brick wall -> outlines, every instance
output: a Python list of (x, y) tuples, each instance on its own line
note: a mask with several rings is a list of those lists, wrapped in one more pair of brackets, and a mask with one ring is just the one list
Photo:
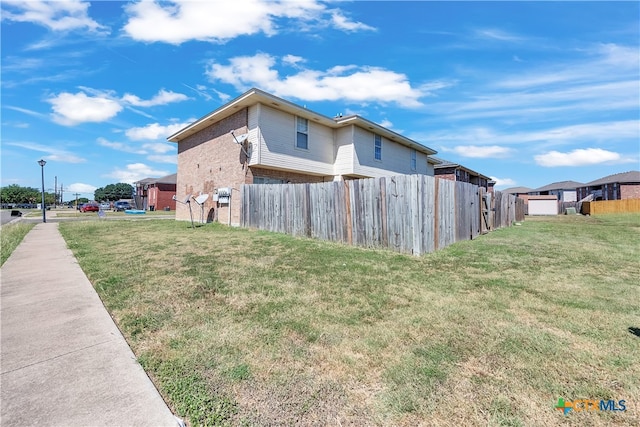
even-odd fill
[(620, 184), (621, 199), (640, 199), (640, 184)]
[(333, 176), (325, 176), (327, 177), (290, 172), (286, 171), (265, 169), (257, 167), (250, 167), (250, 171), (251, 181), (246, 183), (253, 183), (253, 177), (263, 177), (283, 180), (286, 183), (309, 183), (328, 182), (333, 181)]
[[(232, 187), (231, 205), (222, 204), (218, 207), (211, 197), (204, 203), (204, 216), (206, 221), (217, 220), (224, 223), (229, 223), (229, 215), (231, 211), (230, 224), (239, 224), (240, 185), (246, 182), (252, 182), (244, 153), (229, 132), (233, 129), (237, 135), (246, 133), (248, 116), (246, 107), (227, 118), (215, 123), (178, 143), (178, 169), (176, 191), (176, 198), (180, 201), (184, 201), (187, 195), (197, 196), (201, 193), (212, 195), (215, 189), (222, 187)], [(176, 209), (176, 220), (190, 220), (189, 206), (177, 202)], [(195, 222), (200, 220), (201, 208), (193, 199), (191, 205)]]
[(435, 177), (437, 178), (449, 180), (454, 181), (456, 181), (456, 177), (455, 173), (441, 174), (440, 174), (436, 172), (436, 173)]
[(166, 207), (169, 207), (170, 210), (176, 210), (176, 202), (172, 198), (176, 193), (175, 184), (158, 183), (148, 188), (148, 203), (149, 207), (154, 206), (155, 210), (162, 210)]

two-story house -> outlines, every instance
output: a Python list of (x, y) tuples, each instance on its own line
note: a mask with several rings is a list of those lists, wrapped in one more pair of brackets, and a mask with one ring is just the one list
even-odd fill
[(173, 198), (176, 194), (176, 182), (177, 174), (172, 174), (159, 178), (146, 178), (134, 183), (136, 190), (135, 202), (138, 207), (145, 210), (175, 210), (176, 204)]
[(434, 157), (434, 159), (441, 163), (434, 165), (434, 173), (437, 178), (450, 180), (454, 181), (471, 183), (480, 187), (484, 187), (487, 191), (492, 193), (494, 188), (495, 182), (491, 178), (464, 166), (444, 159)]
[(629, 171), (627, 172), (614, 174), (590, 182), (582, 185), (577, 188), (577, 199), (581, 200), (589, 195), (593, 195), (593, 200), (613, 200), (636, 199), (640, 199), (640, 171)]
[[(201, 194), (210, 194), (204, 205), (208, 218), (231, 224), (239, 224), (240, 191), (241, 184), (264, 183), (308, 183), (405, 174), (424, 174), (434, 176), (434, 166), (438, 161), (430, 158), (436, 151), (358, 115), (328, 117), (265, 92), (254, 88), (199, 119), (171, 136), (167, 140), (178, 143), (178, 160), (176, 197), (180, 201)], [(189, 220), (189, 209), (185, 203), (176, 205), (176, 219)], [(226, 188), (230, 190), (230, 197), (224, 197)]]
[(558, 201), (563, 202), (574, 202), (578, 201), (577, 196), (577, 188), (583, 186), (583, 183), (572, 181), (564, 181), (560, 182), (556, 182), (530, 191), (528, 194), (532, 196), (553, 195), (557, 196)]

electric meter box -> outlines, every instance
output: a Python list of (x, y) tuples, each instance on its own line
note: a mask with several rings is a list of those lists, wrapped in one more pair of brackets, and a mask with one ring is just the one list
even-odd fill
[(217, 191), (217, 195), (218, 203), (225, 204), (229, 204), (230, 202), (231, 192), (231, 188), (227, 187), (223, 187), (225, 188), (218, 188)]

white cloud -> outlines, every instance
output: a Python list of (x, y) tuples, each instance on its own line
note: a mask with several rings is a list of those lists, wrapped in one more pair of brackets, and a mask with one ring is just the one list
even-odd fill
[(116, 142), (110, 141), (102, 137), (97, 139), (97, 143), (102, 146), (110, 148), (119, 151), (137, 154), (147, 154), (147, 151), (126, 143)]
[(143, 148), (151, 152), (160, 154), (164, 154), (170, 152), (176, 152), (178, 147), (174, 144), (164, 143), (146, 143), (148, 144), (143, 144)]
[(496, 182), (495, 187), (508, 187), (516, 185), (516, 181), (510, 178), (501, 178), (491, 176), (490, 179)]
[(513, 150), (509, 148), (495, 145), (489, 146), (478, 146), (466, 145), (464, 146), (456, 146), (451, 150), (446, 148), (442, 151), (452, 151), (463, 157), (480, 158), (500, 158), (509, 156)]
[(634, 162), (635, 159), (625, 158), (618, 153), (598, 148), (589, 148), (585, 149), (578, 149), (568, 152), (551, 151), (546, 153), (534, 156), (535, 161), (539, 165), (547, 167), (574, 166), (584, 166), (600, 164), (616, 164)]
[(159, 163), (162, 163), (177, 164), (177, 155), (150, 155), (149, 157), (148, 155), (148, 160)]
[(69, 186), (65, 188), (65, 192), (70, 193), (79, 193), (86, 194), (90, 193), (93, 194), (97, 188), (97, 187), (93, 186), (89, 184), (79, 183), (74, 183), (69, 185)]
[(147, 42), (164, 42), (174, 44), (180, 44), (189, 40), (216, 41), (222, 41), (242, 35), (249, 35), (262, 32), (268, 35), (273, 34), (272, 23), (269, 17), (267, 4), (260, 1), (202, 2), (178, 1), (164, 4), (148, 1), (129, 4), (124, 10), (130, 15), (129, 20), (123, 30), (134, 39)]
[(43, 159), (47, 161), (51, 161), (63, 163), (71, 163), (73, 164), (82, 163), (87, 160), (67, 151), (66, 150), (35, 143), (27, 142), (3, 142), (3, 144), (20, 147), (26, 149), (39, 152), (44, 154)]
[(472, 127), (432, 133), (423, 133), (410, 135), (411, 139), (428, 141), (432, 144), (441, 144), (446, 152), (448, 147), (471, 143), (475, 145), (504, 144), (515, 145), (529, 143), (543, 143), (550, 145), (578, 142), (607, 141), (640, 141), (640, 123), (636, 120), (588, 123), (550, 128), (543, 128), (526, 131), (512, 132), (506, 131), (499, 131), (486, 127)]
[(162, 89), (150, 100), (141, 100), (138, 96), (130, 94), (126, 94), (122, 97), (122, 101), (129, 104), (134, 105), (132, 106), (147, 107), (161, 105), (165, 105), (174, 102), (178, 102), (183, 101), (189, 99), (186, 95)]
[(145, 155), (147, 160), (152, 162), (163, 163), (177, 164), (177, 147), (172, 144), (159, 142), (157, 143), (146, 143), (139, 146), (134, 143), (126, 143), (110, 141), (101, 137), (97, 139), (97, 143), (102, 146), (110, 148), (115, 150), (134, 154)]
[(585, 52), (588, 56), (583, 59), (552, 64), (520, 74), (515, 77), (508, 77), (496, 80), (495, 85), (500, 88), (517, 89), (530, 89), (541, 86), (553, 84), (566, 84), (570, 87), (586, 84), (587, 86), (593, 85), (597, 82), (611, 81), (612, 78), (619, 80), (633, 80), (637, 86), (638, 70), (638, 63), (640, 59), (640, 53), (636, 46), (631, 47), (613, 44), (597, 44)]
[(343, 30), (347, 32), (368, 31), (375, 31), (375, 28), (360, 22), (356, 22), (352, 21), (347, 18), (339, 11), (334, 11), (331, 16), (332, 16), (332, 21), (336, 28)]
[[(52, 105), (52, 117), (55, 122), (67, 126), (72, 126), (87, 122), (104, 122), (114, 117), (127, 105), (142, 107), (148, 107), (182, 101), (189, 98), (185, 95), (162, 89), (151, 100), (143, 100), (133, 94), (126, 94), (119, 100), (112, 91), (103, 91), (85, 87), (80, 87), (81, 91), (76, 94), (65, 92), (52, 96), (46, 101)], [(145, 113), (129, 107), (133, 111), (146, 117), (152, 117)]]
[(171, 173), (167, 171), (154, 169), (142, 163), (134, 163), (126, 165), (125, 169), (117, 168), (110, 173), (106, 175), (106, 177), (115, 179), (119, 182), (127, 183), (131, 184), (142, 179), (152, 177), (163, 177)]
[(110, 119), (119, 113), (123, 109), (118, 101), (102, 96), (88, 96), (83, 92), (79, 92), (75, 94), (64, 92), (47, 99), (52, 106), (53, 112), (52, 116), (54, 121), (65, 126), (71, 126), (86, 122), (102, 122)]
[(524, 38), (520, 36), (510, 33), (500, 29), (493, 28), (489, 29), (480, 29), (475, 31), (475, 36), (479, 38), (508, 42), (519, 42), (524, 40)]
[(89, 17), (88, 12), (90, 3), (77, 0), (55, 1), (38, 1), (32, 0), (28, 1), (8, 0), (2, 0), (2, 19), (5, 19), (17, 22), (30, 22), (44, 26), (54, 31), (87, 30), (93, 32), (108, 32), (108, 28), (98, 23)]
[(298, 73), (281, 77), (274, 67), (277, 58), (263, 53), (259, 53), (251, 57), (245, 56), (231, 58), (228, 66), (210, 62), (206, 73), (211, 80), (231, 84), (242, 90), (251, 87), (259, 87), (278, 96), (301, 99), (309, 101), (341, 100), (362, 103), (372, 102), (393, 103), (403, 107), (413, 108), (423, 106), (420, 98), (428, 94), (417, 88), (412, 87), (406, 75), (377, 67), (348, 65), (334, 67), (325, 71), (306, 69), (300, 69)]
[(383, 119), (383, 120), (379, 122), (379, 125), (384, 127), (390, 129), (393, 127), (393, 123), (389, 120), (387, 119)]
[[(354, 22), (343, 16), (339, 10), (329, 10), (321, 3), (315, 0), (284, 1), (264, 0), (240, 0), (221, 2), (202, 2), (179, 0), (168, 2), (142, 1), (124, 7), (129, 19), (123, 30), (134, 39), (146, 42), (163, 42), (177, 45), (190, 40), (221, 42), (241, 36), (262, 33), (268, 36), (293, 28), (299, 31), (311, 30), (315, 27), (332, 25), (337, 29), (350, 32), (372, 29), (365, 24)], [(278, 25), (282, 19), (296, 20), (295, 24), (288, 22)]]
[(299, 56), (288, 54), (289, 55), (285, 55), (282, 59), (283, 64), (291, 66), (296, 66), (297, 64), (306, 62), (305, 59)]
[(47, 115), (42, 113), (27, 109), (13, 106), (5, 105), (4, 108), (10, 109), (16, 111), (35, 117), (42, 118), (47, 118)]
[(125, 133), (130, 140), (141, 141), (145, 140), (150, 141), (161, 139), (165, 139), (185, 127), (194, 120), (192, 120), (185, 123), (176, 123), (168, 125), (161, 125), (158, 123), (153, 123), (143, 127), (137, 127), (128, 129)]

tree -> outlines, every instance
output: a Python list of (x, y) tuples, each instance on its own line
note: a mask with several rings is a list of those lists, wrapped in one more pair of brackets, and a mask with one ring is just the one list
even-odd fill
[(95, 190), (94, 197), (96, 201), (116, 201), (122, 199), (131, 199), (133, 194), (133, 186), (129, 184), (125, 183), (119, 183), (115, 184), (110, 184), (104, 187), (99, 188)]
[(41, 191), (35, 188), (27, 187), (23, 187), (16, 184), (14, 184), (0, 188), (0, 199), (3, 204), (33, 203), (36, 201), (41, 200)]

